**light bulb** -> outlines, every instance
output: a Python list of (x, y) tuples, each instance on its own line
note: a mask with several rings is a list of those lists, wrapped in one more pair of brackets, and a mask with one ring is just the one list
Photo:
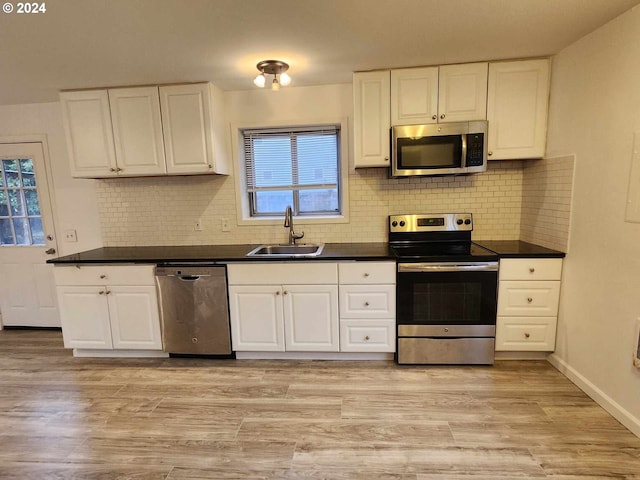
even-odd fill
[(263, 73), (261, 73), (255, 77), (254, 82), (255, 85), (261, 88), (264, 88), (265, 84), (265, 77)]
[(280, 83), (282, 86), (286, 86), (290, 84), (291, 82), (291, 77), (285, 72), (280, 75)]
[(280, 89), (280, 84), (276, 76), (275, 75), (272, 83), (271, 88), (274, 91), (279, 91)]

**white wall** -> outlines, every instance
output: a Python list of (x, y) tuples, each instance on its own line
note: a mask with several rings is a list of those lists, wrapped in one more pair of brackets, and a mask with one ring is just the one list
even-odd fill
[[(64, 255), (101, 246), (101, 237), (94, 184), (94, 180), (80, 180), (71, 178), (68, 165), (67, 150), (59, 103), (0, 106), (0, 137), (23, 136), (46, 136), (48, 146), (49, 170), (52, 174), (53, 189), (51, 193), (54, 209), (54, 217), (59, 253)], [(77, 229), (78, 243), (69, 243), (64, 241), (64, 231), (68, 229)]]
[(553, 66), (547, 156), (575, 154), (575, 182), (569, 254), (565, 260), (556, 354), (550, 359), (635, 433), (640, 436), (640, 370), (634, 368), (631, 360), (637, 319), (640, 315), (640, 224), (625, 222), (625, 209), (632, 153), (633, 132), (640, 132), (640, 8), (636, 7), (560, 52), (554, 60)]

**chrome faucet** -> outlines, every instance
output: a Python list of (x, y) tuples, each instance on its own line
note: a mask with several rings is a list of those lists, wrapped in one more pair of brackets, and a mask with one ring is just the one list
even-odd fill
[(289, 229), (289, 242), (288, 240), (289, 245), (295, 245), (295, 241), (304, 237), (304, 232), (300, 233), (295, 233), (294, 229), (292, 208), (289, 204), (286, 208), (285, 212), (284, 227)]

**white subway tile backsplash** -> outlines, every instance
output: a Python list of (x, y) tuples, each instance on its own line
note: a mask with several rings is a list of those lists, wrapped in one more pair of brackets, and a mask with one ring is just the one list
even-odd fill
[[(331, 242), (371, 242), (386, 241), (387, 235), (386, 217), (390, 214), (464, 211), (474, 213), (474, 239), (518, 239), (521, 233), (520, 218), (525, 181), (521, 161), (490, 162), (487, 172), (475, 175), (451, 177), (415, 177), (404, 179), (390, 179), (385, 169), (360, 169), (349, 174), (350, 222), (342, 224), (301, 224), (300, 229), (305, 231), (305, 240)], [(97, 180), (96, 187), (104, 246), (218, 244), (280, 242), (286, 241), (286, 230), (276, 225), (258, 226), (236, 224), (235, 178), (224, 176), (174, 176)], [(222, 232), (221, 225), (223, 216), (229, 221), (230, 232)], [(202, 231), (195, 231), (195, 222), (201, 220)]]

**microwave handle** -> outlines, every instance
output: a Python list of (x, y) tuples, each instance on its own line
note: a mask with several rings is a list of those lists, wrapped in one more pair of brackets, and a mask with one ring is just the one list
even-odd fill
[(462, 152), (461, 167), (466, 168), (467, 166), (467, 134), (463, 134), (462, 137)]

